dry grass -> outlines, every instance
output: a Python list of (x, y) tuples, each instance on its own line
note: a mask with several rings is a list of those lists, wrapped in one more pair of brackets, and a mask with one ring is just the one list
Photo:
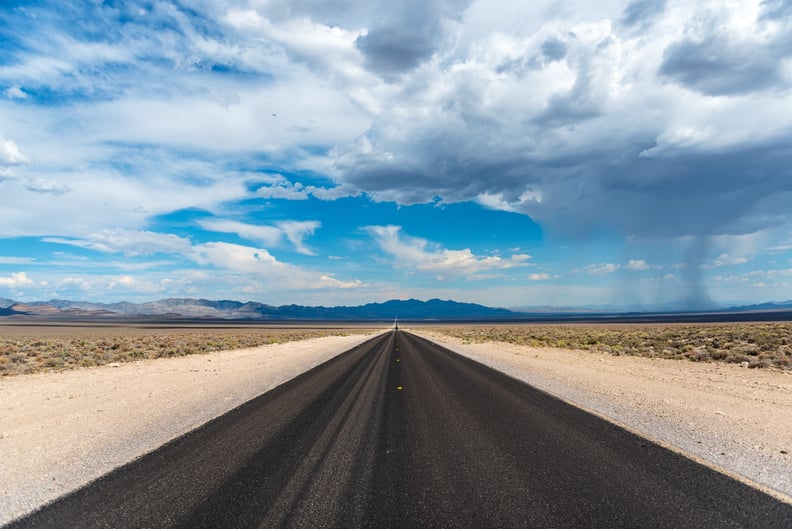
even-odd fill
[(27, 374), (45, 371), (57, 371), (147, 359), (174, 357), (265, 345), (326, 336), (334, 336), (365, 332), (365, 329), (311, 328), (222, 327), (210, 328), (199, 326), (175, 328), (162, 327), (100, 326), (11, 326), (1, 325), (0, 330), (0, 376)]
[(458, 338), (467, 343), (498, 341), (531, 346), (576, 349), (602, 352), (614, 355), (626, 355), (707, 362), (745, 363), (752, 368), (777, 368), (787, 370), (792, 369), (792, 323), (745, 323), (739, 324), (569, 325), (512, 325), (441, 327), (431, 329)]

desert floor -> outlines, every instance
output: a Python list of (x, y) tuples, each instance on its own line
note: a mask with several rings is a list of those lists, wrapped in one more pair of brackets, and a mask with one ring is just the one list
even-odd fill
[[(274, 387), (373, 336), (369, 335), (333, 336), (253, 348), (68, 371), (0, 378), (0, 523), (6, 522), (86, 483)], [(755, 485), (786, 501), (792, 502), (792, 373), (765, 369), (747, 369), (734, 365), (614, 356), (600, 353), (488, 343), (466, 345), (445, 335), (415, 328), (414, 332), (535, 386), (675, 450)]]

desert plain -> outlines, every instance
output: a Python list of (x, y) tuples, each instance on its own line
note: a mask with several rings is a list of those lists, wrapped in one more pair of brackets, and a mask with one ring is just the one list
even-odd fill
[[(0, 352), (6, 375), (0, 377), (0, 524), (10, 520), (79, 487), (388, 329), (381, 327), (332, 328), (180, 327), (116, 327), (2, 326), (2, 343), (13, 344)], [(414, 325), (408, 330), (519, 379), (689, 457), (749, 483), (792, 504), (792, 376), (787, 345), (788, 324), (743, 324), (736, 326), (687, 325), (668, 329), (655, 326), (436, 326)], [(19, 370), (21, 350), (37, 362)], [(681, 335), (686, 343), (669, 343)]]

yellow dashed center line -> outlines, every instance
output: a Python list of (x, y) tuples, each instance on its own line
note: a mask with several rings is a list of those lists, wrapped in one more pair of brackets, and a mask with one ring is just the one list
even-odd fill
[(397, 386), (396, 389), (400, 391), (404, 389), (403, 388), (402, 386)]

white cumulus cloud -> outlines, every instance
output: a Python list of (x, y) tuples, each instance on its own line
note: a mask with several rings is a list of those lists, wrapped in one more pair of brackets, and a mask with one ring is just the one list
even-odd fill
[(3, 92), (5, 96), (10, 99), (26, 99), (30, 96), (26, 92), (22, 90), (20, 86), (15, 85), (8, 88)]
[(221, 242), (211, 242), (194, 246), (190, 256), (199, 264), (211, 266), (234, 273), (246, 274), (267, 285), (267, 289), (274, 290), (339, 288), (344, 289), (365, 287), (364, 283), (356, 280), (348, 281), (339, 280), (326, 273), (317, 272), (289, 263), (279, 261), (265, 249)]
[(627, 262), (626, 269), (633, 271), (641, 271), (650, 269), (649, 264), (644, 260), (638, 260), (632, 259)]
[(0, 286), (8, 287), (11, 288), (29, 285), (32, 285), (34, 282), (29, 278), (25, 272), (20, 272), (16, 273), (12, 273), (9, 277), (0, 277)]
[(29, 162), (28, 158), (21, 153), (17, 145), (13, 141), (4, 139), (4, 137), (0, 134), (0, 164), (21, 164)]
[(483, 271), (512, 268), (520, 266), (526, 266), (530, 256), (526, 254), (515, 254), (507, 258), (495, 255), (487, 256), (477, 256), (469, 249), (454, 250), (442, 248), (424, 239), (410, 236), (403, 233), (400, 226), (387, 225), (389, 226), (367, 226), (366, 230), (384, 252), (394, 258), (397, 265), (413, 269), (419, 272), (441, 273), (441, 277), (452, 277), (479, 274)]
[(713, 260), (711, 266), (716, 267), (720, 267), (737, 265), (742, 264), (749, 262), (749, 258), (742, 256), (732, 256), (728, 254), (724, 253)]

